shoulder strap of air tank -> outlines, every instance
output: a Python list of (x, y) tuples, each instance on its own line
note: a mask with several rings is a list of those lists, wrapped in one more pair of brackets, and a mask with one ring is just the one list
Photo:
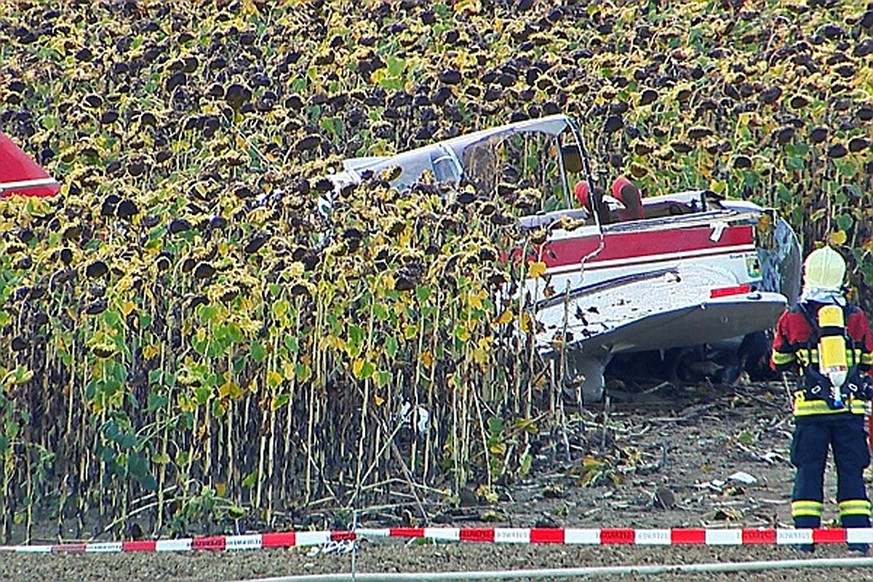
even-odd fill
[(844, 334), (847, 344), (850, 349), (855, 349), (858, 344), (849, 332), (849, 320), (850, 316), (857, 312), (860, 309), (851, 303), (845, 302), (847, 303), (843, 306), (844, 328)]
[(796, 303), (797, 310), (804, 318), (810, 326), (812, 330), (812, 334), (808, 341), (810, 346), (814, 346), (818, 343), (820, 335), (820, 328), (818, 324), (817, 318), (815, 313), (810, 313), (809, 304), (801, 302)]

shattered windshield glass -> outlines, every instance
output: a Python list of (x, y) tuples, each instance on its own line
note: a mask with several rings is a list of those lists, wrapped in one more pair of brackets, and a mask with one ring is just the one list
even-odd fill
[[(569, 207), (571, 186), (568, 180), (567, 168), (561, 155), (569, 142), (576, 142), (570, 131), (554, 133), (561, 128), (550, 119), (550, 123), (511, 126), (448, 142), (463, 166), (465, 179), (488, 197), (498, 196), (502, 192), (516, 192), (521, 196), (520, 207), (530, 212), (550, 211)], [(569, 129), (569, 124), (564, 121), (563, 130)], [(573, 167), (575, 173), (581, 169)]]
[(528, 204), (530, 212), (549, 211), (565, 207), (567, 200), (557, 138), (547, 134), (532, 132), (493, 135), (456, 152), (464, 167), (466, 179), (475, 185), (477, 190), (489, 197), (497, 196), (500, 192), (523, 191), (527, 197), (536, 198)]

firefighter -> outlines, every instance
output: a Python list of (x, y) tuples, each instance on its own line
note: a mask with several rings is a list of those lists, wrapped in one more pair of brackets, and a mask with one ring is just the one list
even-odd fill
[[(778, 371), (797, 369), (799, 377), (793, 403), (795, 426), (790, 457), (796, 471), (791, 508), (795, 528), (820, 528), (823, 503), (823, 479), (829, 448), (833, 451), (837, 474), (837, 496), (841, 525), (846, 528), (870, 527), (871, 506), (863, 479), (863, 470), (869, 465), (870, 457), (864, 425), (864, 417), (871, 394), (870, 369), (873, 362), (873, 337), (865, 314), (845, 299), (843, 289), (846, 266), (841, 254), (829, 247), (824, 247), (811, 253), (804, 262), (804, 282), (802, 295), (795, 306), (779, 318), (774, 339), (771, 366)], [(868, 544), (848, 544), (851, 550), (867, 552)], [(813, 551), (813, 545), (803, 545), (799, 549)]]

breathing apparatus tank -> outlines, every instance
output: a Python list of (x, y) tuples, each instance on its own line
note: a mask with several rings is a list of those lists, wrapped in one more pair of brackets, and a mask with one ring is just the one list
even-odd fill
[(826, 305), (819, 309), (817, 316), (820, 332), (818, 348), (819, 362), (819, 370), (821, 374), (829, 379), (831, 384), (831, 399), (833, 408), (839, 408), (843, 406), (841, 389), (846, 380), (848, 373), (848, 365), (846, 355), (845, 324), (844, 320), (843, 309), (836, 305)]

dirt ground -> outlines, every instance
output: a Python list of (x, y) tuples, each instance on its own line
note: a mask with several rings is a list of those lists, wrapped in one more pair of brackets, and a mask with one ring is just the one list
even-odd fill
[[(530, 475), (502, 489), (497, 503), (467, 503), (443, 511), (431, 525), (466, 527), (618, 527), (641, 528), (692, 527), (790, 527), (789, 501), (794, 472), (787, 457), (793, 428), (783, 384), (774, 382), (732, 388), (657, 386), (630, 396), (615, 388), (609, 409), (586, 413), (578, 420), (543, 439)], [(180, 554), (35, 555), (0, 554), (0, 580), (136, 581), (141, 580), (234, 580), (308, 574), (342, 573), (357, 572), (422, 572), (435, 572), (629, 565), (675, 564), (861, 557), (842, 546), (819, 546), (812, 555), (781, 546), (732, 547), (680, 546), (676, 547), (516, 545), (405, 542), (398, 540), (361, 540), (353, 553), (328, 552), (305, 548), (243, 552), (196, 552)], [(804, 569), (728, 574), (661, 574), (657, 579), (708, 580), (779, 580), (810, 581), (837, 575), (850, 580), (873, 580), (873, 565), (867, 569), (840, 570)], [(834, 474), (831, 468), (826, 476), (826, 523), (836, 523)], [(385, 527), (384, 519), (372, 524), (363, 516), (359, 527)], [(622, 580), (651, 579), (638, 574)]]

